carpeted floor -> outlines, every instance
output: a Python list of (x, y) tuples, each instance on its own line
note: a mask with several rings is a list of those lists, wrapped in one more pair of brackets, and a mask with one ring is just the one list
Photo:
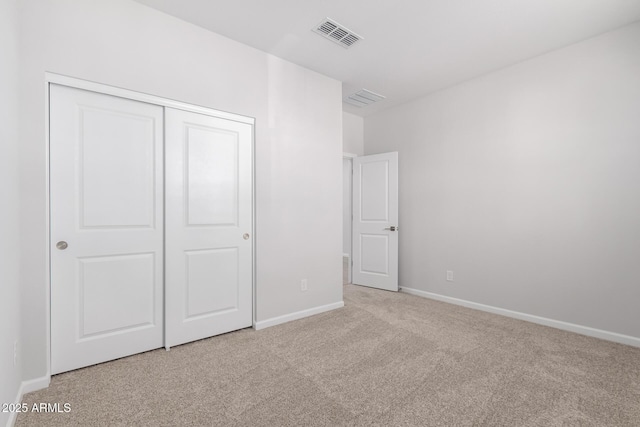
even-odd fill
[(158, 350), (55, 376), (49, 388), (24, 396), (25, 403), (71, 403), (71, 413), (20, 413), (17, 426), (210, 426), (313, 426), (317, 425), (444, 426), (640, 426), (640, 349), (591, 338), (504, 317), (407, 295), (347, 285), (345, 289), (345, 308), (259, 331), (243, 330), (166, 350)]

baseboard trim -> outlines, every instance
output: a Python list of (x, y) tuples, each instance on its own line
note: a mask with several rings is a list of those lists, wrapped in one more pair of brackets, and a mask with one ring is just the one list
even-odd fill
[[(17, 393), (14, 403), (16, 404), (20, 404), (24, 395), (31, 392), (46, 388), (50, 385), (50, 376), (42, 377), (22, 382), (19, 387)], [(13, 427), (16, 421), (18, 413), (12, 411), (7, 422), (7, 427)]]
[(32, 379), (33, 380), (23, 381), (21, 385), (22, 393), (23, 394), (19, 397), (22, 398), (22, 395), (28, 393), (46, 388), (50, 385), (50, 376), (43, 376), (43, 377)]
[(640, 347), (640, 338), (607, 331), (538, 316), (514, 311), (460, 299), (424, 291), (412, 288), (401, 287), (400, 291), (409, 294), (452, 304), (513, 318), (580, 334), (606, 340), (636, 347)]
[(284, 315), (261, 321), (255, 322), (255, 329), (258, 330), (300, 319), (325, 312), (344, 307), (344, 301), (340, 301), (338, 302), (316, 307)]

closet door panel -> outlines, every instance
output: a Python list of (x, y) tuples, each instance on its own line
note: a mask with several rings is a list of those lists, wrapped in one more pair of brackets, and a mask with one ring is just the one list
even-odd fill
[(187, 221), (190, 226), (238, 226), (239, 196), (238, 155), (239, 147), (238, 134), (214, 129), (204, 129), (191, 126), (186, 129), (186, 179), (187, 183), (186, 194)]
[(53, 374), (161, 347), (163, 343), (163, 130), (163, 107), (57, 85), (50, 85), (50, 102), (51, 326), (51, 361)]
[(251, 326), (252, 316), (252, 125), (174, 109), (167, 109), (165, 113), (166, 179), (166, 343), (167, 347)]

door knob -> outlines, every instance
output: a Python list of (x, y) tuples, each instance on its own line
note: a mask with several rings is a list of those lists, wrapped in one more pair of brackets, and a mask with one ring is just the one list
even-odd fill
[(60, 250), (65, 250), (68, 246), (67, 242), (63, 241), (60, 241), (56, 243), (56, 248)]
[(248, 240), (250, 236), (248, 233), (244, 233), (243, 235), (243, 239), (246, 240)]
[(396, 231), (397, 231), (399, 227), (395, 226), (391, 226), (387, 228), (385, 228), (385, 230)]

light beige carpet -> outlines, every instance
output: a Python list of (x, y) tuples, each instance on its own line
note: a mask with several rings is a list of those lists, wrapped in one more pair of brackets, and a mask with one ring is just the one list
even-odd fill
[(18, 415), (17, 426), (210, 426), (313, 426), (317, 425), (450, 426), (640, 426), (640, 349), (634, 348), (477, 311), (407, 295), (349, 285), (345, 287), (345, 308), (259, 331), (244, 330), (166, 350), (158, 350), (55, 376), (48, 389), (25, 395), (26, 404), (45, 402), (71, 403), (71, 413), (54, 414), (30, 413)]

